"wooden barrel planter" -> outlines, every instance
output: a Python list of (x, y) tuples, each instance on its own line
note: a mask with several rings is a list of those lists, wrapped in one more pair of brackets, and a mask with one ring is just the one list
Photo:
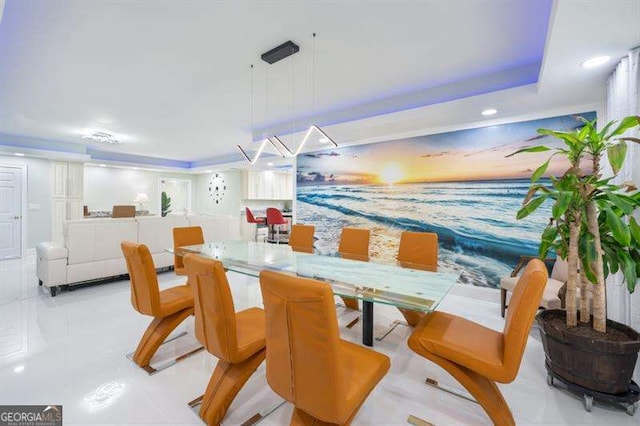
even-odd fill
[(566, 312), (562, 310), (545, 310), (537, 315), (536, 320), (539, 325), (548, 368), (554, 373), (567, 381), (597, 392), (612, 394), (619, 394), (628, 392), (640, 348), (640, 334), (628, 326), (607, 319), (607, 334), (594, 332), (591, 323), (569, 328), (566, 325)]

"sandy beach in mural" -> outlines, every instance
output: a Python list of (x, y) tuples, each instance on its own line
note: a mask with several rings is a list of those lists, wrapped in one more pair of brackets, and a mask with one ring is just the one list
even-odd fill
[[(297, 221), (316, 224), (316, 249), (321, 253), (335, 252), (342, 227), (348, 226), (372, 229), (371, 254), (377, 261), (394, 262), (400, 231), (405, 230), (435, 232), (440, 236), (439, 271), (460, 274), (460, 282), (485, 287), (498, 287), (500, 277), (508, 275), (521, 255), (536, 255), (541, 231), (549, 220), (551, 203), (522, 221), (517, 221), (515, 217), (529, 186), (529, 176), (547, 157), (546, 153), (521, 155), (509, 158), (505, 156), (525, 146), (544, 144), (551, 147), (559, 145), (554, 139), (537, 135), (537, 128), (568, 130), (581, 126), (575, 116), (564, 116), (539, 120), (501, 125), (330, 150), (306, 154), (297, 159)], [(558, 158), (552, 160), (547, 174), (560, 175), (566, 168), (565, 160)], [(583, 118), (594, 119), (595, 113), (583, 113)]]

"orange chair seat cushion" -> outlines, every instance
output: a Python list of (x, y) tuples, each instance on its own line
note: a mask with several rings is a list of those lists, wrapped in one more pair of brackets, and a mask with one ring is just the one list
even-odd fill
[(192, 308), (194, 302), (192, 290), (188, 285), (179, 285), (159, 292), (160, 304), (160, 316), (165, 317), (186, 308)]
[(264, 310), (259, 308), (250, 308), (236, 313), (236, 328), (238, 351), (236, 355), (241, 362), (250, 357), (261, 349), (265, 347), (265, 334), (266, 324)]
[(360, 406), (377, 384), (385, 375), (390, 367), (390, 361), (387, 356), (364, 347), (347, 341), (341, 340), (341, 356), (343, 360), (341, 374), (343, 377), (343, 382), (348, 384), (346, 395), (347, 404), (354, 409)]
[(423, 355), (429, 353), (434, 354), (463, 366), (493, 380), (497, 380), (501, 377), (503, 368), (504, 340), (503, 334), (468, 320), (449, 314), (437, 311), (427, 315), (418, 325), (408, 342), (409, 347), (417, 353)]
[(187, 275), (187, 272), (185, 267), (175, 266), (174, 269), (175, 274), (181, 276)]

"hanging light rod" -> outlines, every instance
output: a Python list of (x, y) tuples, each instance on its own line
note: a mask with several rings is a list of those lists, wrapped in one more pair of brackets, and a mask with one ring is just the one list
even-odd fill
[(270, 144), (282, 158), (285, 158), (285, 155), (275, 142), (270, 138), (265, 138), (262, 142), (254, 158), (252, 159), (248, 156), (247, 152), (243, 149), (241, 145), (237, 145), (237, 146), (248, 163), (249, 162), (252, 166), (258, 161), (267, 144)]
[(286, 151), (289, 155), (291, 157), (297, 156), (301, 151), (304, 146), (312, 133), (314, 129), (321, 134), (324, 139), (326, 139), (325, 143), (330, 142), (334, 147), (338, 146), (336, 142), (332, 139), (320, 128), (314, 124), (310, 126), (305, 135), (302, 141), (296, 150), (292, 151), (283, 143), (281, 139), (274, 135), (270, 138), (277, 141)]

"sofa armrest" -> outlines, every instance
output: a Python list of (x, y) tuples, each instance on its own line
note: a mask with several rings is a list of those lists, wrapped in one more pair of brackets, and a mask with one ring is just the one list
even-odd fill
[(36, 245), (36, 251), (39, 256), (45, 259), (49, 260), (68, 259), (68, 250), (63, 243), (59, 242), (41, 242)]

